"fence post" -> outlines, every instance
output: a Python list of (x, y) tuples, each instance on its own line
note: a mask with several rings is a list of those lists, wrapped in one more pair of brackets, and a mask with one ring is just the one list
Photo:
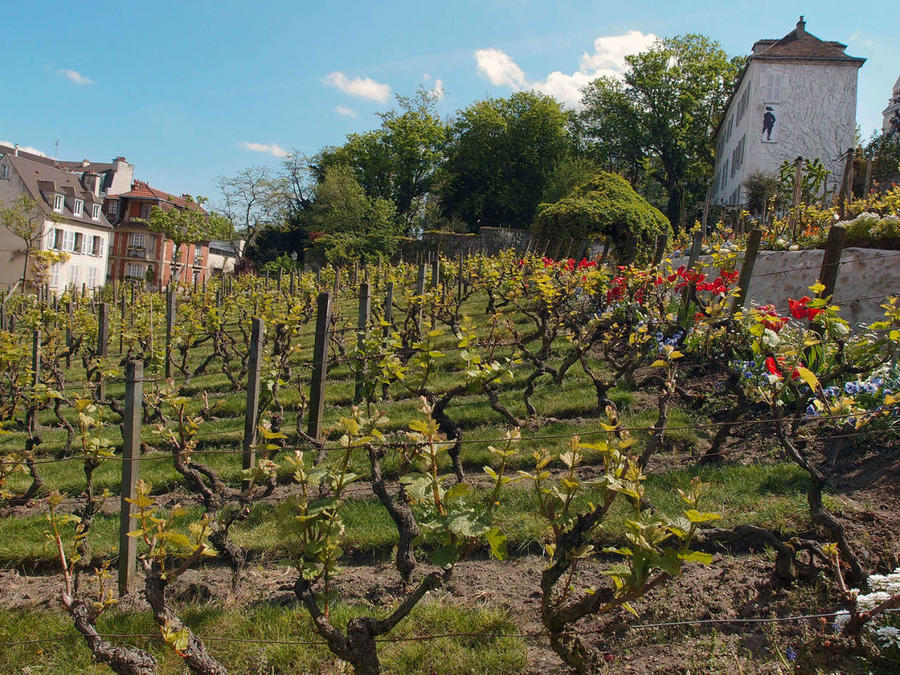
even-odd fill
[(756, 259), (758, 255), (762, 234), (762, 230), (757, 228), (750, 232), (739, 276), (738, 285), (739, 291), (732, 304), (731, 311), (733, 313), (739, 310), (744, 306), (752, 277)]
[(667, 234), (660, 234), (656, 236), (656, 243), (653, 261), (653, 265), (658, 265), (661, 263), (665, 250), (667, 242)]
[(295, 293), (296, 285), (296, 276), (295, 271), (296, 270), (292, 269), (290, 274), (289, 285), (289, 293), (292, 297)]
[(333, 285), (333, 294), (335, 298), (337, 298), (340, 290), (340, 286), (341, 268), (336, 266), (334, 267), (335, 275)]
[(169, 379), (172, 375), (172, 334), (174, 326), (175, 304), (175, 296), (172, 290), (166, 291), (166, 313), (165, 336), (165, 377)]
[(383, 317), (386, 325), (383, 328), (383, 337), (387, 338), (390, 333), (392, 318), (392, 311), (394, 287), (394, 282), (391, 281), (386, 284), (386, 293), (383, 311)]
[(127, 535), (131, 527), (133, 505), (126, 500), (135, 498), (135, 488), (140, 476), (140, 435), (142, 415), (142, 405), (143, 363), (139, 360), (131, 360), (126, 363), (125, 374), (125, 409), (122, 425), (123, 449), (120, 506), (118, 581), (119, 595), (125, 596), (135, 581), (137, 540)]
[(322, 291), (317, 298), (317, 310), (316, 327), (313, 357), (313, 367), (309, 403), (309, 413), (307, 433), (313, 439), (320, 440), (322, 431), (321, 427), (324, 408), (324, 401), (327, 373), (327, 360), (330, 337), (331, 307), (331, 294)]
[(98, 322), (97, 335), (96, 356), (106, 356), (108, 353), (109, 329), (109, 304), (105, 302), (99, 303)]
[(66, 332), (65, 343), (67, 348), (66, 355), (66, 367), (70, 369), (72, 364), (71, 351), (73, 337), (71, 329), (73, 318), (73, 303), (70, 301), (66, 301), (66, 312), (67, 316), (66, 325)]
[(825, 287), (819, 297), (826, 298), (833, 295), (835, 288), (846, 231), (846, 227), (839, 224), (831, 225), (825, 247), (819, 278), (819, 280)]
[[(365, 340), (368, 334), (368, 329), (370, 321), (371, 304), (370, 285), (367, 281), (359, 285), (359, 292), (357, 344), (357, 348), (360, 353), (363, 349)], [(358, 360), (355, 378), (354, 403), (358, 403), (361, 401), (364, 382), (364, 367), (363, 356)]]
[[(32, 392), (40, 382), (41, 364), (41, 333), (39, 329), (33, 331), (32, 359), (31, 365), (32, 369)], [(28, 415), (28, 429), (33, 432), (36, 426), (37, 408), (32, 408)]]
[(124, 349), (125, 316), (126, 314), (126, 301), (125, 294), (123, 291), (119, 300), (120, 306), (120, 320), (119, 343), (119, 355), (121, 355)]
[(440, 256), (436, 253), (432, 261), (431, 268), (431, 288), (437, 288), (440, 282)]
[[(425, 291), (426, 263), (420, 263), (418, 267), (416, 287), (416, 296), (423, 296)], [(420, 304), (417, 315), (417, 324), (420, 331), (421, 331), (421, 327), (424, 303), (420, 301)]]
[[(262, 353), (264, 337), (264, 324), (262, 319), (257, 317), (252, 319), (252, 325), (250, 349), (248, 364), (248, 378), (243, 443), (242, 468), (246, 470), (252, 468), (256, 462), (255, 451), (255, 446), (257, 434), (257, 417), (259, 408)], [(243, 483), (243, 489), (247, 488), (249, 482), (245, 479)]]
[(279, 267), (277, 281), (276, 290), (280, 293), (282, 288), (283, 270), (283, 268)]

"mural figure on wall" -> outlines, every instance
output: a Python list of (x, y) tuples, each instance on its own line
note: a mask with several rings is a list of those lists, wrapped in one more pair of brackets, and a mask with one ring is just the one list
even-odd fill
[(777, 138), (777, 133), (775, 129), (776, 120), (775, 109), (773, 106), (766, 105), (763, 117), (763, 126), (762, 130), (763, 138), (763, 142), (776, 142)]

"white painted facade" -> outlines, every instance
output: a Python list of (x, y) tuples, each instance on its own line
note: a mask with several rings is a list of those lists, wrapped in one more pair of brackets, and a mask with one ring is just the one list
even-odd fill
[[(843, 167), (842, 154), (855, 145), (858, 70), (864, 60), (843, 55), (843, 44), (821, 41), (805, 32), (802, 16), (797, 28), (780, 41), (761, 41), (755, 45), (744, 72), (732, 97), (717, 133), (717, 147), (712, 199), (713, 204), (742, 204), (746, 202), (743, 182), (753, 172), (775, 173), (785, 161), (791, 162), (796, 158), (819, 159), (830, 173), (828, 184), (833, 187), (841, 178)], [(820, 44), (823, 56), (814, 56)]]
[[(68, 260), (52, 265), (49, 271), (48, 284), (51, 291), (60, 292), (72, 284), (79, 289), (83, 283), (89, 290), (106, 284), (109, 245), (112, 237), (112, 229), (101, 209), (102, 198), (95, 194), (96, 202), (89, 202), (87, 192), (67, 189), (79, 185), (78, 178), (59, 169), (37, 165), (20, 157), (0, 154), (0, 209), (10, 208), (23, 192), (38, 201), (38, 213), (43, 217), (42, 232), (39, 243), (41, 250), (55, 250), (68, 252)], [(0, 226), (0, 289), (12, 287), (22, 277), (25, 245), (22, 239), (14, 235), (4, 227)], [(28, 171), (55, 176), (62, 204), (59, 224), (48, 217), (54, 210), (53, 197), (37, 192), (26, 184), (16, 166)], [(98, 207), (95, 219), (93, 205)], [(33, 275), (29, 269), (29, 281)]]

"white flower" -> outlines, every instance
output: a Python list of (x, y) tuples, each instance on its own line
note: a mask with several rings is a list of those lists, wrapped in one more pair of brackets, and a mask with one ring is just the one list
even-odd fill
[(884, 648), (896, 647), (900, 648), (900, 629), (890, 626), (884, 626), (875, 631), (874, 631), (878, 644)]
[(876, 591), (868, 594), (857, 596), (857, 609), (861, 612), (870, 611), (890, 598), (891, 594), (881, 591)]
[(900, 567), (892, 573), (888, 575), (880, 575), (876, 574), (868, 576), (868, 586), (873, 591), (878, 591), (887, 593), (891, 595), (900, 591)]
[(837, 612), (836, 611), (833, 624), (835, 629), (841, 629), (850, 619), (850, 615), (848, 611), (844, 610), (841, 610)]

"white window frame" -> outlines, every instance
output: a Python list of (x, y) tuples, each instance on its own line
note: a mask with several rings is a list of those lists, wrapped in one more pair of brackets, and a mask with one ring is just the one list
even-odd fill
[(98, 204), (92, 204), (92, 211), (91, 218), (96, 221), (100, 219), (101, 210), (101, 206)]
[(53, 199), (53, 211), (59, 213), (63, 213), (65, 205), (65, 197), (60, 194), (54, 194)]
[(125, 279), (134, 279), (143, 280), (146, 275), (146, 266), (139, 263), (126, 263), (125, 272)]
[(80, 232), (73, 232), (73, 245), (72, 252), (81, 254), (85, 252), (85, 241), (86, 235)]
[(97, 267), (93, 265), (88, 267), (87, 282), (87, 286), (92, 289), (97, 286)]
[(63, 230), (62, 246), (62, 250), (68, 252), (74, 252), (75, 236), (75, 232), (68, 230)]
[(146, 248), (146, 237), (145, 233), (139, 232), (130, 232), (128, 238), (128, 248)]
[(77, 217), (83, 217), (84, 201), (81, 199), (77, 199), (77, 197), (74, 201), (73, 210), (73, 215)]
[(9, 175), (9, 169), (8, 164), (4, 163), (0, 165), (0, 179), (8, 179)]
[(51, 288), (59, 288), (59, 280), (61, 264), (57, 263), (53, 263), (50, 267), (49, 276), (49, 284)]

